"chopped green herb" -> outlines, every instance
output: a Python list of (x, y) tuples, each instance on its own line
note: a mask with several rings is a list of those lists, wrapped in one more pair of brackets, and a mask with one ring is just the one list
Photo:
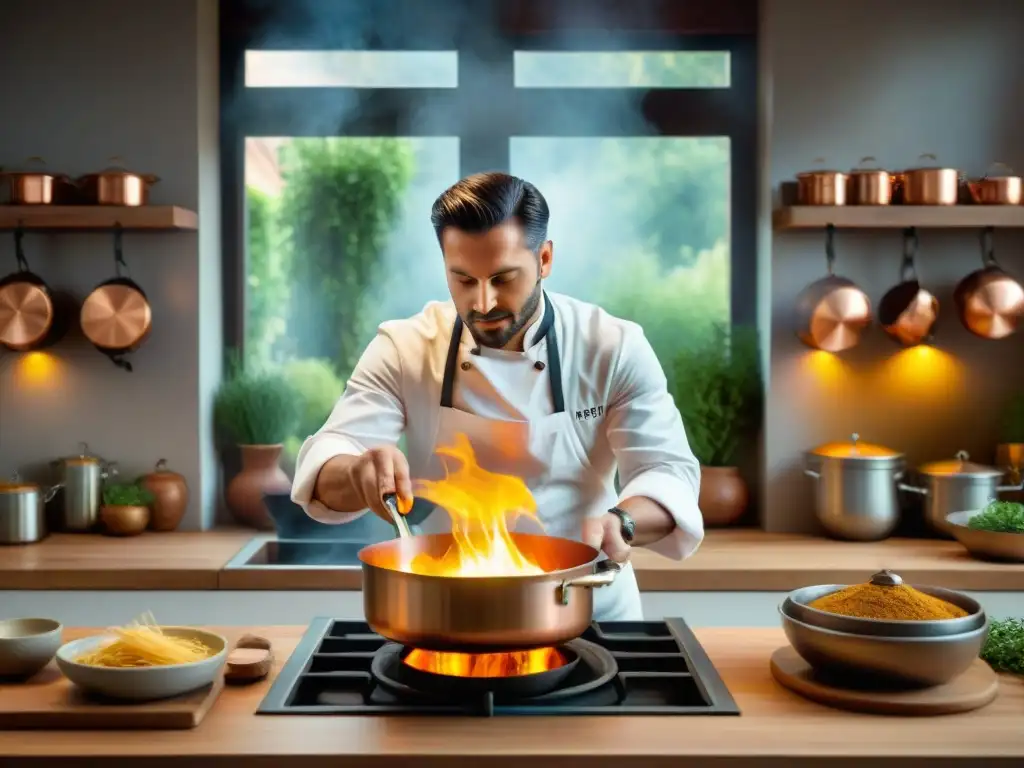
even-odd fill
[(998, 671), (1015, 673), (1024, 675), (1024, 620), (1013, 618), (991, 621), (989, 633), (980, 655), (992, 668)]
[(1024, 504), (1006, 501), (992, 501), (983, 510), (968, 521), (968, 527), (972, 529), (998, 532), (1017, 533), (1024, 534)]

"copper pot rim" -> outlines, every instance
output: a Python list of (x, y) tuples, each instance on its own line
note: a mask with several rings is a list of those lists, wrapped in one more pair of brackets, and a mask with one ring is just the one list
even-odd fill
[(444, 552), (450, 546), (454, 545), (454, 537), (449, 533), (423, 534), (407, 539), (399, 538), (391, 539), (366, 546), (359, 551), (358, 556), (364, 570), (377, 571), (414, 579), (422, 583), (441, 586), (464, 585), (486, 585), (495, 588), (563, 580), (576, 575), (582, 570), (590, 570), (598, 561), (601, 551), (589, 545), (572, 539), (532, 533), (509, 532), (513, 540), (527, 556), (533, 551), (553, 546), (580, 554), (569, 565), (539, 574), (518, 574), (499, 576), (473, 576), (469, 577), (414, 573), (387, 566), (380, 561), (397, 561), (397, 552), (407, 548), (413, 549), (417, 552), (432, 551)]

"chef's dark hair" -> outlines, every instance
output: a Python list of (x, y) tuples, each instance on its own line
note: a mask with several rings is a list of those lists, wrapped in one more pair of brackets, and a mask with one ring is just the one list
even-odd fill
[(549, 211), (546, 200), (536, 187), (523, 179), (501, 172), (492, 172), (472, 175), (462, 179), (440, 195), (432, 206), (431, 221), (440, 243), (445, 228), (450, 226), (463, 231), (474, 233), (485, 232), (510, 220), (517, 219), (523, 228), (527, 247), (535, 253), (547, 238)]

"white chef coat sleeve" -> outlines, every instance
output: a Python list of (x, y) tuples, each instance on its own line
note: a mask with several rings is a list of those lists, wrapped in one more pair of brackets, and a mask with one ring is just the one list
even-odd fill
[(663, 555), (678, 560), (687, 558), (697, 550), (704, 537), (703, 518), (698, 506), (700, 466), (689, 445), (680, 413), (668, 391), (666, 378), (654, 351), (639, 326), (630, 326), (624, 336), (619, 357), (613, 373), (612, 391), (605, 419), (608, 440), (616, 458), (621, 489), (619, 501), (638, 496), (651, 499), (666, 509), (676, 521), (676, 529), (664, 538), (646, 547)]
[(332, 510), (312, 498), (320, 470), (327, 461), (339, 455), (360, 455), (369, 449), (387, 444), (396, 445), (405, 427), (405, 410), (401, 392), (401, 363), (397, 347), (389, 335), (380, 331), (363, 353), (346, 385), (343, 393), (323, 427), (315, 434), (307, 438), (301, 447), (297, 458), (292, 490), (292, 500), (303, 508), (310, 517), (323, 523), (334, 524), (348, 522), (365, 514), (367, 510), (348, 513)]

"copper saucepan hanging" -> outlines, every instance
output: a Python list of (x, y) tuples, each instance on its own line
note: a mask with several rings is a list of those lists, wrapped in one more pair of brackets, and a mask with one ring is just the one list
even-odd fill
[(826, 251), (828, 275), (806, 287), (797, 298), (798, 329), (797, 334), (801, 341), (812, 348), (832, 352), (840, 352), (856, 346), (859, 342), (863, 332), (871, 323), (872, 313), (870, 298), (850, 280), (834, 274), (835, 251), (834, 246), (834, 226), (828, 225), (826, 232)]
[(904, 230), (904, 246), (900, 273), (902, 281), (886, 293), (879, 303), (878, 319), (886, 333), (904, 346), (912, 346), (927, 342), (931, 339), (938, 315), (939, 305), (935, 296), (921, 287), (916, 271), (915, 260), (918, 247), (918, 237), (915, 227)]
[(18, 271), (0, 280), (0, 345), (16, 352), (42, 349), (59, 341), (65, 334), (69, 327), (68, 297), (51, 290), (41, 278), (30, 270), (23, 249), (23, 231), (19, 229), (14, 232), (15, 254)]
[(981, 240), (983, 267), (964, 278), (955, 289), (954, 298), (962, 323), (971, 332), (980, 337), (990, 339), (1002, 339), (1015, 333), (1024, 315), (1024, 286), (1000, 268), (995, 259), (993, 243), (993, 227), (983, 229)]
[(127, 266), (123, 258), (122, 247), (122, 231), (119, 226), (114, 233), (114, 250), (116, 277), (106, 281), (93, 289), (84, 302), (81, 311), (81, 325), (84, 334), (97, 349), (108, 356), (114, 364), (129, 372), (133, 370), (130, 362), (125, 358), (139, 348), (149, 335), (152, 325), (152, 310), (146, 294), (127, 274)]

